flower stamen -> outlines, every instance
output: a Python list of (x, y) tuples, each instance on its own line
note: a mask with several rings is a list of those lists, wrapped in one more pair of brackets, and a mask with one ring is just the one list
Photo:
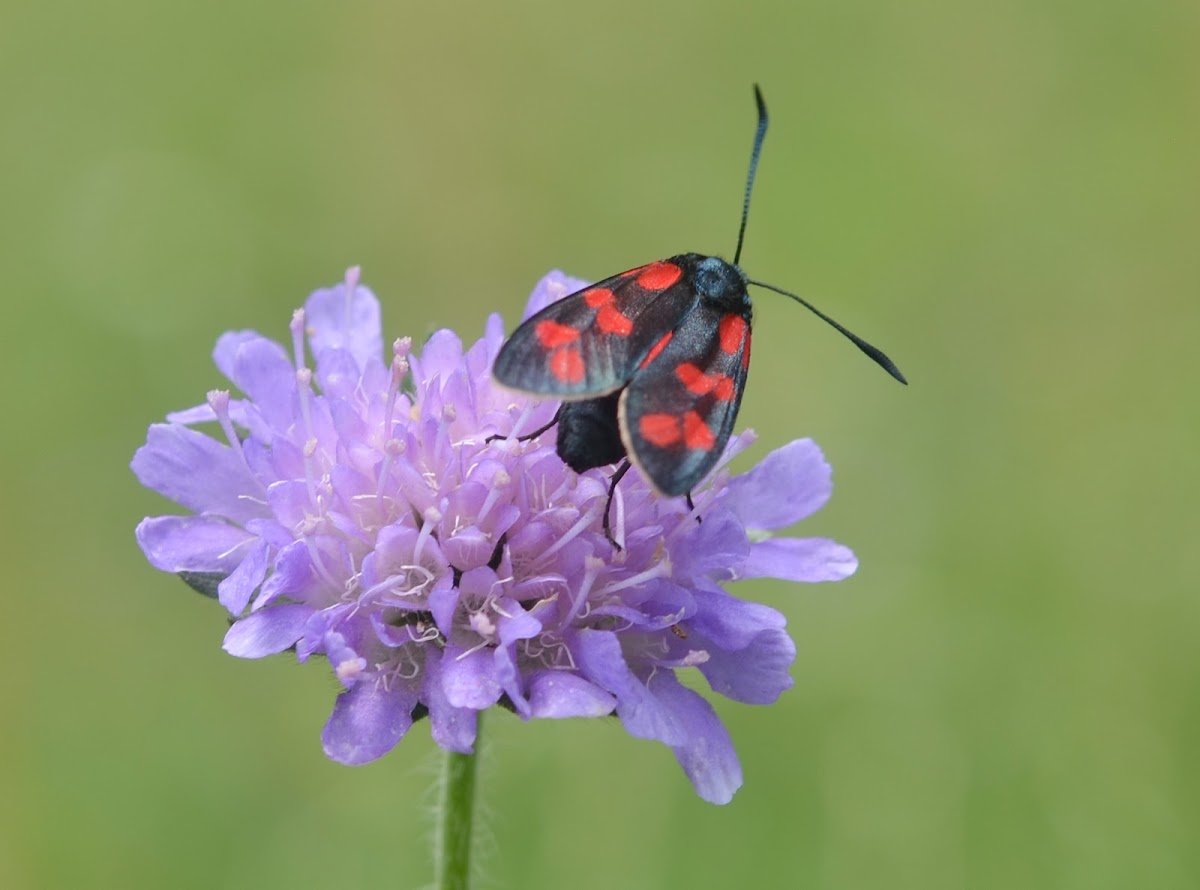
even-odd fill
[(672, 570), (669, 558), (664, 558), (643, 571), (617, 581), (605, 584), (601, 587), (599, 592), (603, 594), (612, 594), (623, 590), (641, 586), (646, 582), (659, 577), (671, 576)]
[(578, 520), (549, 547), (541, 555), (541, 561), (543, 562), (563, 548), (569, 542), (580, 535), (584, 529), (591, 525), (598, 514), (598, 509), (593, 508), (582, 514)]
[(605, 565), (603, 561), (594, 557), (589, 556), (584, 558), (584, 576), (580, 582), (570, 608), (561, 621), (561, 626), (568, 626), (573, 622), (586, 603), (593, 584)]

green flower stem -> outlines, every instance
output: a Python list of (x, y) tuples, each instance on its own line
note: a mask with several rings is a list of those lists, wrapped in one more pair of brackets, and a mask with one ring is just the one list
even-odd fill
[[(478, 755), (447, 752), (442, 777), (438, 833), (435, 854), (436, 887), (440, 890), (468, 890), (470, 883), (471, 854), (474, 819), (477, 765)], [(480, 737), (478, 729), (474, 748), (479, 751)]]

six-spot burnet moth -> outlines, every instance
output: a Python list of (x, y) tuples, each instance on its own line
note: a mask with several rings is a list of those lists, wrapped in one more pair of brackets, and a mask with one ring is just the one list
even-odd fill
[(734, 426), (745, 385), (750, 355), (751, 304), (746, 285), (753, 284), (792, 298), (839, 331), (900, 383), (907, 382), (895, 364), (883, 353), (797, 295), (747, 277), (739, 267), (751, 193), (768, 119), (761, 91), (754, 86), (758, 116), (734, 261), (692, 253), (678, 255), (621, 273), (561, 299), (527, 319), (500, 348), (492, 373), (501, 386), (532, 395), (562, 399), (562, 404), (551, 423), (519, 438), (531, 440), (557, 423), (557, 453), (576, 473), (622, 461), (611, 479), (603, 526), (609, 538), (609, 510), (616, 486), (632, 462), (663, 496), (689, 495), (718, 461)]

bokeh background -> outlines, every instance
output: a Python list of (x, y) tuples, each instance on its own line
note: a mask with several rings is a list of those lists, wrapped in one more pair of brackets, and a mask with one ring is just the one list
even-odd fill
[(835, 467), (835, 499), (803, 531), (840, 538), (860, 554), (860, 574), (841, 585), (744, 584), (740, 592), (784, 610), (799, 646), (794, 689), (769, 709), (718, 703), (742, 755), (747, 783), (728, 808), (701, 803), (664, 747), (630, 738), (613, 722), (524, 723), (497, 714), (485, 757), (487, 887), (1192, 888), (1200, 885), (1197, 412), (1200, 154), (1200, 6), (1190, 0), (781, 2), (431, 3), (140, 2), (0, 5), (0, 257), (4, 279), (2, 488), (3, 616), (0, 620), (0, 887), (417, 887), (429, 881), (430, 785), (438, 759), (422, 725), (381, 763), (351, 770), (325, 760), (317, 738), (337, 688), (323, 665), (238, 661), (221, 653), (222, 611), (144, 562), (131, 533), (141, 516), (169, 511), (127, 471), (147, 425), (221, 384), (209, 351), (222, 330), (249, 327), (284, 338), (291, 310), (354, 263), (383, 300), (387, 335), (423, 337), (445, 325), (474, 338), (493, 309), (515, 318), (535, 280), (552, 266), (592, 279), (677, 251), (731, 253), (754, 118), (750, 83), (762, 83), (772, 114), (743, 261), (754, 276), (801, 292), (894, 356), (913, 383), (904, 390), (789, 300), (758, 292), (754, 364), (741, 421), (762, 435), (755, 457), (799, 435), (816, 437)]

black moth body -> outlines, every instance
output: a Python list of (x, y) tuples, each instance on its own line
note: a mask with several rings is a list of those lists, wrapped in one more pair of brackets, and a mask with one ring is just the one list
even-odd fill
[(751, 305), (744, 276), (737, 267), (717, 257), (684, 253), (607, 279), (552, 304), (526, 321), (502, 348), (492, 373), (503, 385), (537, 395), (553, 394), (565, 400), (558, 414), (557, 452), (578, 473), (629, 457), (661, 494), (674, 496), (686, 493), (717, 463), (735, 422), (749, 363)]

